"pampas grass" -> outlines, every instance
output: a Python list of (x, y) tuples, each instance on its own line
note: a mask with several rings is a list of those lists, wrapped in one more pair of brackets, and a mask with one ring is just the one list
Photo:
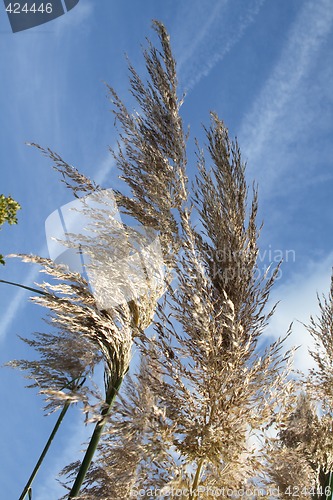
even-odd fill
[[(25, 256), (23, 260), (39, 264), (52, 281), (38, 284), (43, 294), (32, 299), (48, 311), (49, 330), (24, 341), (39, 353), (39, 361), (16, 360), (13, 365), (24, 370), (45, 397), (48, 412), (58, 408), (66, 401), (79, 402), (96, 425), (83, 462), (67, 465), (62, 473), (67, 477), (70, 498), (128, 499), (140, 490), (158, 489), (183, 491), (181, 498), (197, 498), (198, 490), (206, 491), (206, 498), (213, 498), (213, 488), (245, 488), (263, 469), (265, 433), (273, 426), (287, 423), (294, 399), (294, 385), (290, 377), (292, 351), (285, 352), (283, 338), (261, 350), (262, 336), (275, 309), (267, 310), (268, 298), (278, 270), (258, 279), (257, 258), (261, 224), (257, 222), (258, 191), (247, 186), (245, 168), (238, 143), (231, 140), (226, 126), (216, 114), (211, 114), (210, 126), (206, 128), (207, 147), (203, 150), (198, 146), (196, 184), (191, 188), (187, 176), (187, 135), (184, 131), (180, 112), (183, 98), (178, 98), (176, 67), (166, 29), (160, 22), (153, 23), (161, 48), (149, 42), (144, 54), (148, 81), (143, 80), (129, 64), (131, 92), (139, 109), (134, 113), (128, 110), (112, 87), (108, 87), (120, 133), (118, 147), (112, 153), (129, 194), (115, 190), (117, 206), (140, 226), (157, 232), (163, 260), (164, 279), (148, 282), (147, 290), (139, 296), (107, 309), (100, 309), (88, 283), (79, 275), (47, 259)], [(102, 189), (52, 151), (35, 145), (44, 154), (50, 158), (75, 197), (101, 193)], [(109, 256), (115, 235), (99, 213), (92, 214), (93, 223), (104, 231), (100, 241), (84, 239), (79, 234), (73, 244), (104, 262)], [(96, 365), (102, 362), (105, 368), (105, 386), (103, 397), (89, 384), (71, 387), (70, 380), (92, 379)], [(140, 366), (128, 373), (133, 344), (141, 353)], [(150, 254), (152, 263), (157, 256)]]

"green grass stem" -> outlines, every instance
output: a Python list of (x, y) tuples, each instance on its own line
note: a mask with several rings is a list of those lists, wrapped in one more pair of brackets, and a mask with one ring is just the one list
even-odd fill
[(19, 499), (19, 500), (23, 500), (29, 492), (29, 497), (30, 499), (31, 491), (31, 485), (44, 459), (57, 432), (63, 419), (65, 416), (68, 409), (70, 405), (70, 402), (66, 402), (59, 416), (51, 434), (44, 448), (28, 481)]
[(91, 438), (83, 460), (76, 478), (68, 498), (72, 499), (78, 496), (87, 472), (90, 466), (92, 460), (95, 453), (103, 431), (104, 427), (107, 422), (111, 409), (123, 380), (123, 377), (120, 377), (117, 381), (114, 386), (111, 387), (107, 394), (105, 402), (105, 408), (102, 410), (100, 419), (97, 423)]

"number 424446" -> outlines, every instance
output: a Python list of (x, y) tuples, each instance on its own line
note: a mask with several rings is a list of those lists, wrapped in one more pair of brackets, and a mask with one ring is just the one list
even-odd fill
[(29, 7), (27, 3), (26, 3), (22, 5), (19, 3), (15, 2), (10, 2), (6, 8), (6, 11), (11, 14), (30, 13), (45, 13), (49, 14), (52, 13), (52, 3), (36, 2), (31, 5)]

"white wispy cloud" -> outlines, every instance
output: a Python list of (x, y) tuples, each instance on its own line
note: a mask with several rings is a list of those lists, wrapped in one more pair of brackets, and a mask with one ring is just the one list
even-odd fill
[(311, 337), (302, 323), (308, 324), (310, 316), (316, 316), (319, 312), (317, 297), (317, 292), (320, 296), (323, 294), (327, 296), (330, 288), (330, 276), (333, 260), (333, 251), (322, 260), (317, 262), (309, 261), (300, 272), (293, 274), (287, 282), (281, 284), (277, 283), (271, 294), (271, 305), (280, 301), (276, 311), (271, 320), (267, 330), (267, 334), (275, 338), (282, 336), (286, 333), (290, 324), (293, 323), (292, 334), (288, 339), (286, 344), (289, 348), (293, 346), (300, 346), (295, 355), (295, 368), (304, 371), (313, 366), (313, 361), (308, 352), (308, 348), (313, 345)]
[[(93, 180), (98, 184), (102, 186), (103, 186), (105, 182), (107, 182), (110, 173), (114, 167), (115, 165), (115, 161), (110, 152), (105, 157), (100, 163), (99, 167), (97, 171), (93, 176)], [(112, 149), (116, 147), (116, 143), (112, 148)]]
[[(275, 187), (276, 178), (298, 158), (297, 141), (305, 132), (311, 137), (315, 113), (318, 113), (318, 104), (325, 89), (326, 82), (322, 80), (322, 88), (310, 88), (316, 76), (315, 73), (310, 84), (307, 80), (317, 61), (321, 50), (332, 29), (333, 21), (333, 3), (329, 0), (311, 1), (305, 1), (296, 20), (292, 26), (278, 61), (250, 110), (244, 118), (239, 135), (243, 152), (252, 165), (265, 165), (260, 174), (260, 179), (266, 193)], [(284, 161), (277, 161), (278, 156)], [(282, 154), (281, 147), (286, 154)]]
[(245, 4), (236, 0), (225, 0), (215, 3), (197, 0), (190, 10), (186, 3), (186, 8), (180, 9), (176, 18), (174, 27), (175, 35), (174, 51), (176, 56), (179, 79), (184, 90), (189, 91), (203, 78), (207, 76), (217, 63), (223, 59), (243, 36), (248, 26), (253, 22), (265, 0), (250, 0)]

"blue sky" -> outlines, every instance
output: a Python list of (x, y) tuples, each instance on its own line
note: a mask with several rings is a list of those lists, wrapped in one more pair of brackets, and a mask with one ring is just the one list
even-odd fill
[[(10, 194), (22, 204), (18, 226), (3, 228), (0, 234), (0, 253), (36, 253), (47, 255), (44, 224), (48, 214), (72, 199), (47, 160), (24, 143), (32, 141), (52, 149), (106, 187), (117, 186), (117, 174), (107, 147), (114, 144), (117, 137), (104, 82), (114, 86), (124, 100), (129, 103), (125, 52), (139, 71), (144, 69), (140, 46), (147, 35), (155, 39), (150, 27), (152, 19), (160, 19), (167, 26), (178, 65), (180, 90), (188, 92), (182, 111), (185, 125), (191, 125), (190, 149), (195, 136), (203, 140), (202, 124), (209, 124), (209, 110), (216, 111), (226, 123), (232, 136), (237, 136), (248, 167), (247, 174), (250, 184), (254, 179), (259, 185), (260, 218), (265, 221), (261, 241), (261, 258), (263, 266), (282, 254), (286, 260), (272, 296), (272, 301), (282, 300), (266, 334), (268, 339), (284, 334), (292, 320), (307, 321), (309, 315), (317, 313), (316, 292), (328, 292), (333, 256), (332, 164), (333, 152), (333, 5), (331, 0), (185, 0), (143, 1), (81, 0), (73, 10), (52, 22), (30, 30), (12, 34), (4, 8), (0, 3), (0, 135), (1, 193)], [(0, 415), (1, 468), (0, 473), (1, 497), (10, 500), (18, 497), (53, 424), (54, 417), (43, 418), (42, 401), (32, 390), (24, 389), (25, 382), (21, 374), (7, 368), (1, 368), (0, 387), (3, 404)], [(1, 363), (28, 355), (17, 335), (28, 336), (31, 332), (45, 327), (41, 321), (42, 311), (28, 302), (29, 293), (1, 285)], [(63, 491), (55, 479), (57, 472), (70, 461), (78, 457), (89, 430), (82, 429), (80, 413), (73, 409), (57, 439), (34, 487), (34, 500), (59, 499)], [(6, 266), (0, 269), (1, 278), (31, 285), (39, 277), (33, 267), (8, 258)], [(309, 339), (301, 324), (295, 323), (290, 344), (303, 344), (296, 357), (296, 366), (306, 368), (312, 363), (306, 353)], [(190, 153), (190, 176), (195, 174), (194, 158)]]

